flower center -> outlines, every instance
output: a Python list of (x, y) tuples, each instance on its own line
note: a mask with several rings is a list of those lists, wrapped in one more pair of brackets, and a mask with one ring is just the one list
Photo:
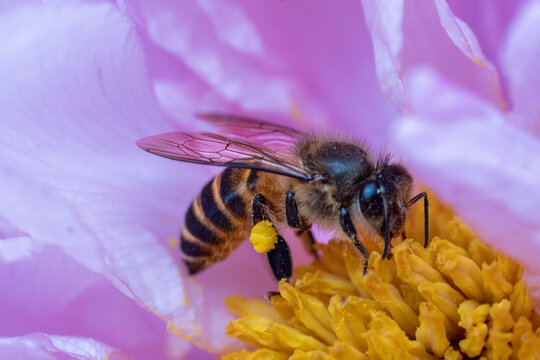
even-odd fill
[(540, 319), (534, 314), (527, 290), (521, 278), (521, 266), (482, 243), (464, 223), (441, 205), (432, 201), (429, 214), (434, 214), (430, 227), (435, 235), (427, 249), (414, 239), (423, 240), (421, 214), (412, 210), (406, 232), (415, 236), (394, 246), (392, 258), (383, 260), (378, 252), (371, 252), (368, 273), (363, 275), (363, 259), (354, 246), (346, 241), (331, 240), (327, 245), (318, 244), (322, 256), (309, 265), (296, 268), (294, 286), (282, 280), (278, 285), (279, 294), (271, 297), (269, 302), (233, 297), (226, 299), (227, 308), (238, 317), (227, 326), (226, 333), (245, 342), (251, 348), (225, 355), (222, 359), (315, 359), (433, 359), (437, 358), (456, 359), (481, 356), (490, 359), (534, 359), (540, 351)]

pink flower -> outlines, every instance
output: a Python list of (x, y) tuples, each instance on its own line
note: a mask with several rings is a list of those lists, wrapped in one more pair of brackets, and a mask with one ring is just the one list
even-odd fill
[[(540, 9), (539, 1), (474, 2), (437, 0), (431, 4), (376, 0), (349, 3), (321, 2), (195, 2), (125, 0), (117, 3), (84, 1), (37, 3), (29, 0), (1, 6), (0, 18), (0, 281), (4, 294), (0, 299), (0, 353), (10, 358), (48, 355), (60, 358), (104, 358), (122, 354), (142, 358), (200, 358), (204, 354), (175, 334), (180, 334), (215, 352), (235, 345), (222, 331), (229, 318), (222, 305), (223, 296), (234, 294), (256, 297), (275, 287), (260, 257), (246, 244), (226, 260), (192, 280), (187, 278), (174, 240), (178, 235), (188, 203), (218, 169), (177, 163), (145, 154), (134, 145), (136, 139), (156, 133), (200, 127), (192, 115), (202, 111), (240, 112), (291, 124), (299, 128), (348, 132), (366, 139), (376, 151), (388, 145), (413, 170), (418, 183), (425, 183), (453, 207), (485, 240), (522, 263), (538, 309), (540, 282), (535, 256), (540, 254), (540, 191), (536, 183), (540, 170), (538, 128), (540, 82), (534, 74), (539, 65), (540, 33), (537, 28)], [(306, 261), (301, 252), (293, 250), (295, 262)]]

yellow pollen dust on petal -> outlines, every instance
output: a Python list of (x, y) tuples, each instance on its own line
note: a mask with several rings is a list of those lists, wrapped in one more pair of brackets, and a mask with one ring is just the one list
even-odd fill
[[(291, 283), (282, 280), (278, 284), (279, 293), (270, 297), (267, 301), (261, 299), (251, 300), (236, 296), (226, 299), (226, 306), (237, 318), (226, 327), (226, 334), (246, 343), (246, 348), (221, 356), (225, 360), (240, 359), (381, 359), (451, 359), (458, 360), (470, 358), (487, 359), (540, 359), (540, 319), (534, 312), (527, 288), (521, 278), (522, 270), (518, 264), (481, 242), (462, 221), (430, 195), (430, 232), (433, 236), (428, 247), (423, 247), (423, 213), (421, 207), (411, 207), (405, 232), (413, 237), (405, 240), (393, 239), (392, 259), (383, 259), (378, 251), (371, 251), (368, 270), (364, 275), (364, 259), (352, 243), (343, 239), (331, 239), (327, 245), (316, 244), (316, 248), (322, 256), (309, 264), (295, 268)], [(253, 243), (275, 243), (275, 230), (271, 224), (262, 224), (252, 231)]]
[(256, 251), (260, 253), (265, 253), (275, 248), (275, 245), (277, 241), (277, 232), (271, 222), (267, 220), (263, 220), (253, 226), (249, 239), (253, 246)]
[(179, 245), (179, 242), (177, 238), (173, 237), (172, 237), (168, 239), (168, 242), (169, 246), (175, 249), (177, 249)]

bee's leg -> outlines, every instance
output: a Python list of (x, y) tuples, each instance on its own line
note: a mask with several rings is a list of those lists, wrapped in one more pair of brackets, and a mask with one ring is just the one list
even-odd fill
[(315, 240), (311, 231), (311, 226), (302, 219), (299, 214), (294, 192), (288, 191), (286, 195), (286, 215), (288, 226), (294, 229), (300, 229), (295, 232), (297, 236), (301, 238), (304, 248), (312, 255), (316, 258), (320, 258), (318, 254), (314, 247)]
[(290, 252), (287, 244), (285, 240), (278, 234), (278, 239), (275, 245), (275, 248), (271, 250), (267, 253), (268, 260), (273, 273), (275, 277), (278, 281), (284, 278), (288, 281), (292, 274), (292, 261)]
[(355, 228), (348, 211), (344, 206), (340, 210), (340, 224), (342, 229), (347, 236), (352, 240), (354, 244), (360, 251), (364, 257), (364, 274), (366, 274), (368, 265), (369, 255), (364, 245), (358, 240), (358, 236)]
[(265, 295), (266, 300), (271, 301), (271, 298), (274, 296), (281, 296), (280, 292), (278, 291), (268, 291)]
[(295, 200), (295, 195), (292, 191), (288, 191), (286, 195), (286, 216), (288, 225), (292, 228), (296, 229), (300, 229), (304, 228), (302, 219), (300, 218), (296, 201)]
[[(268, 261), (274, 275), (278, 281), (284, 278), (288, 280), (292, 275), (292, 260), (288, 245), (278, 232), (277, 236), (277, 240), (275, 244), (275, 248), (267, 252)], [(260, 194), (256, 194), (253, 199), (252, 210), (252, 217), (254, 225), (264, 220), (271, 221), (266, 204), (266, 199)]]
[(429, 214), (428, 209), (429, 205), (428, 198), (426, 191), (421, 193), (413, 197), (406, 205), (408, 207), (410, 206), (419, 200), (419, 199), (424, 198), (424, 228), (425, 238), (424, 247), (427, 248), (429, 241)]

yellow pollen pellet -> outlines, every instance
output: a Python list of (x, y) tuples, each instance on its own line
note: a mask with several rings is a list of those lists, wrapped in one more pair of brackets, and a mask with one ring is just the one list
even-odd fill
[(261, 253), (265, 253), (275, 248), (275, 246), (277, 239), (277, 232), (271, 222), (267, 220), (264, 220), (254, 225), (251, 231), (250, 237), (250, 241), (257, 252)]

